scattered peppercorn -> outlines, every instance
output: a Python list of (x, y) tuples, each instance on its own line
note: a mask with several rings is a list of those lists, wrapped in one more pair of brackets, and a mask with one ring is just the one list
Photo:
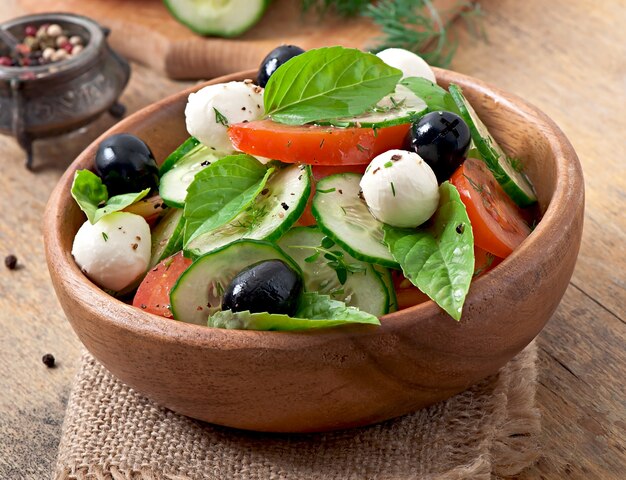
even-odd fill
[(42, 358), (42, 362), (49, 368), (54, 368), (55, 366), (55, 358), (52, 354), (48, 353), (46, 353)]
[(5, 265), (7, 269), (11, 270), (15, 270), (17, 266), (17, 258), (15, 255), (11, 254), (5, 257)]

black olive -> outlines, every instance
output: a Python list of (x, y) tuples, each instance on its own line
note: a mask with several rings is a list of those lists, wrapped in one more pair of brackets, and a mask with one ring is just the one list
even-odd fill
[(292, 58), (305, 52), (302, 48), (294, 45), (281, 45), (273, 50), (265, 57), (260, 66), (257, 78), (257, 86), (265, 87), (270, 77), (276, 70), (280, 66)]
[(246, 268), (235, 276), (225, 291), (222, 303), (222, 309), (236, 312), (248, 310), (253, 313), (267, 312), (279, 314), (294, 315), (298, 306), (298, 302), (303, 286), (302, 278), (296, 271), (281, 260), (270, 260), (257, 263)]
[(109, 196), (133, 192), (138, 192), (147, 188), (156, 189), (159, 182), (159, 170), (151, 150), (141, 139), (129, 134), (117, 134), (109, 137), (100, 143), (95, 160), (96, 172), (102, 179), (108, 190)]
[(440, 184), (449, 179), (452, 174), (462, 163), (468, 150), (471, 139), (470, 131), (464, 120), (454, 113), (446, 111), (435, 111), (427, 114), (411, 126), (406, 141), (408, 150), (416, 152), (433, 170)]

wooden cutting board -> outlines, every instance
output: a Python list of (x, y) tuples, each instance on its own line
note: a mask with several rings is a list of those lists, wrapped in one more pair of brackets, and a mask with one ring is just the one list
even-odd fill
[[(13, 16), (37, 13), (63, 11), (85, 15), (112, 29), (110, 43), (116, 50), (127, 58), (147, 65), (175, 79), (191, 79), (210, 78), (237, 71), (256, 67), (268, 52), (276, 46), (285, 43), (296, 44), (306, 49), (329, 45), (339, 44), (350, 47), (366, 48), (375, 44), (375, 39), (380, 33), (369, 20), (361, 18), (348, 20), (329, 15), (321, 18), (314, 13), (302, 15), (299, 0), (274, 0), (262, 20), (252, 29), (237, 39), (206, 38), (196, 35), (171, 17), (161, 0), (56, 0), (10, 0), (8, 8)], [(445, 22), (457, 16), (461, 8), (459, 0), (434, 0)]]

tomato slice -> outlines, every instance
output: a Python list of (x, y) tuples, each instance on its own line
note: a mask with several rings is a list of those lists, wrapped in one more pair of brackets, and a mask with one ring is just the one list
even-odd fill
[(345, 173), (354, 173), (363, 174), (368, 164), (362, 164), (360, 165), (348, 165), (330, 166), (316, 165), (312, 167), (312, 173), (315, 181), (312, 183), (310, 196), (304, 211), (297, 223), (298, 226), (310, 226), (316, 224), (316, 220), (313, 215), (311, 209), (312, 200), (315, 194), (315, 182), (316, 182), (323, 178), (334, 174)]
[(474, 246), (475, 262), (474, 274), (474, 278), (476, 278), (483, 275), (496, 266), (501, 263), (502, 259), (483, 249), (477, 246)]
[(157, 266), (150, 270), (140, 285), (136, 293), (132, 305), (147, 312), (169, 318), (174, 318), (169, 307), (170, 303), (169, 293), (178, 279), (182, 274), (192, 263), (191, 259), (185, 258), (182, 252), (180, 252), (160, 262)]
[(234, 124), (229, 127), (229, 136), (236, 149), (252, 155), (270, 158), (289, 163), (304, 163), (314, 165), (349, 165), (366, 164), (379, 154), (392, 149), (401, 148), (411, 125), (407, 124), (377, 129), (367, 128), (344, 128), (320, 126), (292, 126), (279, 124), (269, 120), (261, 120), (251, 122)]
[(473, 229), (475, 245), (501, 258), (506, 258), (530, 233), (530, 228), (525, 222), (521, 211), (502, 189), (483, 161), (469, 157), (455, 172), (450, 179), (451, 183), (455, 185), (466, 208)]

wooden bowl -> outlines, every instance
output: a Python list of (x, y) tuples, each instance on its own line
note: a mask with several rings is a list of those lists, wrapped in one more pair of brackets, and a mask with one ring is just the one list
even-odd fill
[[(112, 133), (130, 132), (144, 139), (161, 160), (187, 137), (183, 113), (188, 94), (198, 86), (165, 99), (125, 119), (92, 144), (73, 163), (52, 193), (45, 213), (44, 230), (48, 267), (60, 302), (77, 335), (90, 352), (118, 378), (160, 404), (182, 414), (221, 425), (259, 431), (288, 432), (324, 431), (372, 424), (416, 410), (456, 394), (497, 371), (537, 335), (555, 311), (567, 287), (576, 262), (583, 225), (584, 191), (582, 172), (575, 151), (558, 127), (544, 114), (522, 100), (475, 79), (445, 70), (435, 70), (440, 84), (458, 83), (507, 152), (523, 159), (538, 194), (543, 219), (520, 247), (494, 270), (472, 283), (460, 323), (453, 320), (431, 301), (382, 317), (381, 327), (351, 327), (299, 333), (222, 330), (182, 323), (145, 313), (106, 294), (83, 275), (71, 256), (72, 241), (84, 217), (69, 193), (75, 169), (92, 167), (98, 142)], [(254, 77), (254, 72), (249, 71), (212, 80), (208, 84)]]

